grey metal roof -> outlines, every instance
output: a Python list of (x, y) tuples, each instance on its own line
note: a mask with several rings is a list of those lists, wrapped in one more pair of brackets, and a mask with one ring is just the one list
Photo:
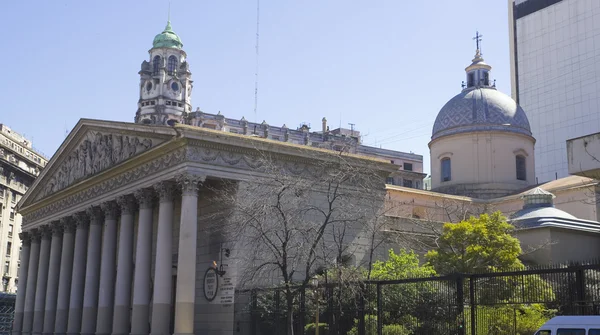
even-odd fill
[(432, 134), (432, 140), (442, 136), (465, 132), (482, 131), (507, 131), (519, 133), (531, 136), (531, 131), (529, 122), (522, 108), (510, 97), (492, 87), (477, 87), (466, 89), (446, 103), (439, 112), (434, 124)]
[(510, 220), (517, 229), (528, 229), (548, 227), (600, 233), (600, 223), (596, 221), (586, 220), (580, 219), (566, 212), (551, 206), (546, 207), (541, 207), (525, 208), (512, 214)]

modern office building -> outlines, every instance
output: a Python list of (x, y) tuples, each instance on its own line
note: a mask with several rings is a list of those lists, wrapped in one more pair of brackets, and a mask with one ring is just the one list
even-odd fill
[(15, 211), (15, 206), (31, 185), (48, 160), (44, 156), (33, 149), (31, 142), (5, 125), (0, 124), (0, 260), (2, 280), (0, 291), (15, 293), (18, 280), (17, 275), (20, 263), (20, 242), (18, 235), (21, 229), (22, 216)]
[(568, 169), (566, 143), (567, 139), (583, 136), (588, 134), (600, 132), (600, 114), (598, 110), (600, 103), (600, 1), (594, 0), (509, 0), (509, 20), (512, 92), (512, 96), (526, 112), (531, 126), (531, 130), (537, 141), (535, 147), (535, 170), (538, 183), (568, 176)]

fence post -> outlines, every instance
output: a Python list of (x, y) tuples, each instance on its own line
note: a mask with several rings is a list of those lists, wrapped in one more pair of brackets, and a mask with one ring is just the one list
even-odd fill
[(578, 268), (576, 271), (576, 304), (579, 308), (579, 315), (586, 315), (585, 307), (585, 298), (586, 300), (585, 293), (585, 273), (583, 268)]
[(457, 294), (457, 301), (459, 316), (458, 323), (459, 321), (458, 328), (458, 335), (465, 335), (464, 324), (464, 279), (462, 274), (457, 274), (456, 284)]
[(366, 285), (363, 283), (361, 283), (359, 289), (359, 297), (358, 324), (358, 335), (365, 335), (365, 303)]
[(378, 335), (382, 335), (383, 323), (383, 311), (382, 292), (382, 288), (380, 283), (377, 283), (377, 333)]
[(299, 325), (299, 330), (298, 334), (303, 334), (304, 332), (305, 323), (306, 317), (306, 288), (305, 286), (301, 288), (300, 295), (300, 310), (298, 323)]
[[(275, 291), (275, 315), (273, 316), (275, 324), (275, 333), (277, 334), (281, 334), (280, 327), (281, 319), (280, 298), (280, 292), (277, 288)], [(286, 330), (287, 328), (287, 324), (285, 328)]]
[(327, 317), (328, 322), (328, 327), (327, 334), (335, 334), (335, 325), (336, 321), (335, 314), (336, 312), (334, 306), (334, 302), (335, 296), (334, 287), (331, 285), (327, 287), (328, 308), (327, 306), (328, 318)]
[(469, 290), (470, 298), (470, 308), (471, 318), (470, 323), (471, 331), (471, 335), (475, 335), (476, 333), (476, 313), (475, 282), (476, 284), (475, 278), (471, 275), (469, 278), (470, 286)]
[(257, 331), (257, 312), (258, 302), (257, 291), (258, 290), (254, 289), (251, 292), (251, 311), (250, 315), (251, 319), (251, 335), (256, 335)]

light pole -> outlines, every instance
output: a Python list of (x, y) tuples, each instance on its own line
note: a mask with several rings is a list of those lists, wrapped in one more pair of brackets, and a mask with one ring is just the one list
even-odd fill
[(316, 308), (315, 321), (315, 335), (319, 335), (319, 295), (318, 286), (319, 282), (318, 277), (317, 278), (316, 276), (312, 278), (312, 284), (314, 291), (315, 304)]

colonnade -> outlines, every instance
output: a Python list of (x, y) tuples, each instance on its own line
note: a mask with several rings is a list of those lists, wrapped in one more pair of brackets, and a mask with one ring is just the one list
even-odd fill
[[(174, 334), (193, 334), (195, 300), (198, 186), (204, 177), (190, 174), (181, 174), (173, 181), (161, 181), (151, 187), (137, 190), (64, 217), (21, 233), (22, 247), (21, 262), (13, 328), (13, 334), (170, 334), (172, 299), (172, 274), (173, 202), (176, 189), (181, 189), (181, 212), (177, 271)], [(153, 210), (158, 197), (158, 216), (156, 254), (153, 274), (151, 273), (152, 261)], [(134, 234), (134, 220), (137, 211), (138, 217), (138, 234)]]

